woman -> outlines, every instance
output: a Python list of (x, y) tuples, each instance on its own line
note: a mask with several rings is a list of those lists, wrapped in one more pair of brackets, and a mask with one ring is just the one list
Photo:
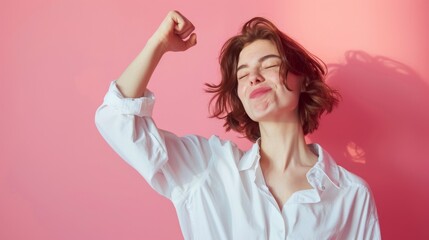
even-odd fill
[(177, 212), (182, 231), (185, 239), (380, 239), (376, 207), (369, 188), (363, 180), (342, 168), (317, 144), (306, 145), (304, 136), (317, 129), (320, 116), (325, 111), (330, 112), (338, 101), (337, 93), (323, 82), (324, 66), (298, 44), (281, 32), (270, 22), (262, 18), (254, 18), (244, 25), (241, 34), (233, 37), (225, 43), (220, 57), (222, 80), (219, 85), (208, 85), (208, 91), (214, 93), (215, 106), (213, 116), (226, 120), (225, 127), (241, 133), (255, 143), (251, 149), (244, 152), (231, 142), (222, 140), (215, 136), (208, 139), (193, 135), (181, 137), (157, 128), (151, 116), (155, 97), (146, 87), (153, 71), (164, 53), (171, 51), (184, 51), (196, 44), (196, 36), (193, 24), (177, 11), (171, 11), (149, 40), (143, 50), (124, 72), (117, 81), (112, 82), (103, 103), (96, 112), (96, 124), (101, 134), (117, 153), (143, 176), (156, 191), (172, 200)]

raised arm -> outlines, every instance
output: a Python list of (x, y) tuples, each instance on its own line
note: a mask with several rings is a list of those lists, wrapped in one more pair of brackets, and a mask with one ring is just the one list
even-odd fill
[(135, 98), (142, 97), (145, 91), (150, 78), (153, 72), (165, 52), (172, 51), (185, 51), (196, 44), (196, 34), (193, 32), (195, 28), (192, 23), (177, 11), (170, 11), (156, 31), (147, 42), (144, 48), (122, 74), (116, 82), (118, 88), (124, 97), (131, 98)]
[(213, 155), (210, 142), (214, 142), (216, 146), (221, 144), (219, 139), (215, 138), (210, 140), (194, 135), (179, 137), (172, 133), (164, 130), (158, 129), (152, 117), (152, 111), (155, 101), (154, 93), (145, 90), (149, 80), (163, 54), (169, 51), (184, 51), (196, 44), (196, 36), (193, 32), (195, 27), (177, 11), (171, 11), (167, 16), (149, 40), (143, 50), (116, 81), (112, 81), (101, 105), (97, 110), (95, 116), (95, 123), (101, 135), (117, 154), (142, 175), (146, 180), (156, 191), (169, 198), (181, 195), (193, 186), (199, 186), (191, 183), (203, 175), (202, 173), (208, 168), (208, 164)]

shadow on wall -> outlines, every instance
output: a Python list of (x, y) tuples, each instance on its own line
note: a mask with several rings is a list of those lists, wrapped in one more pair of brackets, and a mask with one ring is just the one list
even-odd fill
[(373, 56), (361, 51), (351, 51), (346, 53), (346, 62), (342, 64), (336, 64), (328, 65), (330, 72), (327, 80), (330, 85), (341, 92), (343, 99), (339, 106), (332, 114), (325, 116), (318, 131), (310, 137), (312, 141), (321, 143), (333, 156), (340, 165), (364, 178), (370, 185), (374, 194), (377, 205), (382, 235), (384, 239), (429, 239), (429, 232), (426, 228), (429, 221), (429, 191), (427, 190), (429, 182), (429, 164), (426, 152), (429, 148), (429, 87), (409, 66), (383, 56)]

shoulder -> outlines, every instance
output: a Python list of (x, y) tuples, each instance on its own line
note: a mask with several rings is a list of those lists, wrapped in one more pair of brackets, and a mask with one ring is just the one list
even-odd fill
[(361, 188), (364, 190), (369, 190), (369, 186), (367, 182), (362, 178), (356, 174), (352, 172), (337, 164), (336, 160), (320, 145), (316, 143), (310, 145), (312, 149), (319, 157), (317, 165), (319, 167), (324, 171), (331, 180), (337, 183), (340, 188)]
[(360, 188), (365, 191), (369, 192), (370, 190), (369, 184), (361, 177), (354, 173), (353, 173), (346, 169), (341, 166), (338, 166), (340, 183), (341, 187), (345, 187), (345, 188), (349, 187), (353, 187)]
[(217, 158), (224, 159), (229, 159), (233, 158), (234, 159), (238, 159), (242, 156), (243, 152), (235, 143), (229, 140), (225, 140), (216, 135), (213, 135), (207, 139), (203, 137), (196, 135), (189, 135), (185, 137), (189, 139), (192, 141), (196, 141), (200, 142), (204, 141), (206, 142), (205, 147), (210, 149), (212, 156)]
[(340, 166), (338, 166), (340, 175), (340, 187), (342, 190), (343, 195), (344, 193), (344, 198), (349, 200), (356, 205), (360, 205), (364, 209), (368, 209), (370, 213), (376, 217), (376, 213), (375, 200), (371, 189), (368, 183), (361, 177), (351, 172)]
[(232, 150), (234, 151), (239, 149), (235, 143), (229, 140), (225, 140), (216, 135), (213, 135), (208, 138), (208, 143), (213, 150), (218, 150), (223, 151)]

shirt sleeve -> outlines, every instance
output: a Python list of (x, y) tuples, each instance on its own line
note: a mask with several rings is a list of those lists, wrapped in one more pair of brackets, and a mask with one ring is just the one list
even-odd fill
[(367, 198), (369, 203), (368, 206), (368, 217), (366, 220), (366, 229), (364, 239), (373, 240), (379, 240), (381, 239), (381, 235), (377, 210), (374, 198), (372, 193), (368, 185), (367, 194)]
[[(341, 239), (356, 239), (373, 240), (377, 240), (381, 239), (381, 235), (377, 211), (375, 201), (373, 197), (372, 193), (367, 183), (362, 180), (362, 185), (358, 189), (354, 198), (353, 202), (353, 208), (349, 214), (353, 214), (349, 219), (352, 221), (347, 222), (345, 230), (340, 238)], [(354, 194), (351, 191), (350, 194)]]
[(154, 94), (147, 90), (142, 98), (124, 98), (116, 85), (114, 80), (110, 86), (103, 103), (96, 111), (95, 122), (99, 131), (102, 136), (113, 149), (123, 159), (143, 176), (148, 183), (158, 192), (168, 198), (175, 197), (171, 195), (182, 195), (185, 193), (200, 180), (209, 166), (212, 154), (210, 142), (220, 141), (213, 137), (209, 139), (193, 135), (189, 135), (184, 137), (178, 137), (172, 133), (157, 128), (151, 116), (155, 100)]

